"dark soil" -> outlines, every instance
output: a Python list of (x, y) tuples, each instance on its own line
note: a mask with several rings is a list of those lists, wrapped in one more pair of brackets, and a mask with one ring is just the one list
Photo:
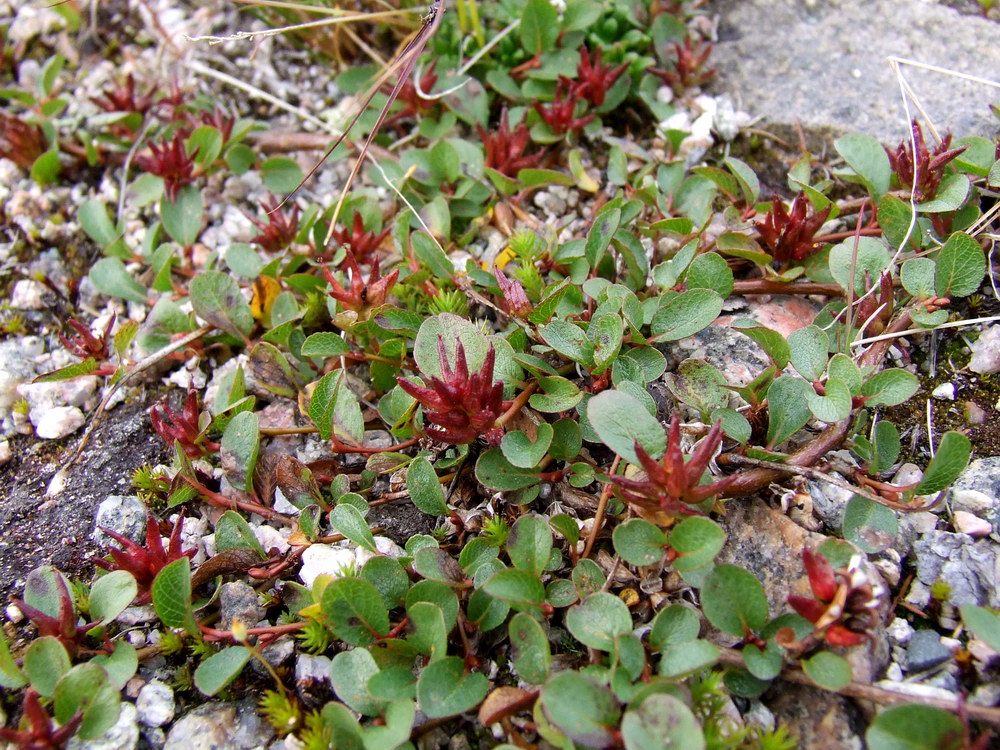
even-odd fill
[(130, 478), (136, 468), (146, 463), (160, 463), (169, 457), (162, 441), (151, 432), (144, 402), (131, 399), (107, 415), (91, 437), (82, 457), (68, 470), (64, 490), (53, 499), (45, 499), (45, 493), (50, 481), (78, 444), (80, 433), (59, 442), (39, 440), (30, 435), (12, 438), (13, 459), (0, 469), (0, 592), (5, 600), (9, 595), (18, 593), (26, 574), (39, 565), (52, 564), (71, 577), (92, 573), (90, 558), (100, 550), (91, 539), (96, 508), (110, 494), (130, 494)]

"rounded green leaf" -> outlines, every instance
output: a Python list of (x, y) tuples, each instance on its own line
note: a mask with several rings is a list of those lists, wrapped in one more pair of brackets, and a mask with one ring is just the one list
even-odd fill
[(245, 488), (250, 492), (253, 488), (253, 475), (260, 449), (259, 421), (257, 415), (250, 410), (238, 413), (231, 418), (224, 431), (221, 443), (223, 449), (227, 451), (234, 461), (234, 469), (243, 476)]
[(827, 366), (829, 340), (825, 332), (817, 326), (811, 325), (796, 329), (788, 338), (791, 361), (792, 366), (807, 380), (816, 381), (821, 377)]
[[(865, 278), (871, 279), (876, 284), (883, 270), (888, 267), (890, 258), (887, 248), (881, 240), (870, 237), (862, 237), (857, 240), (857, 257), (854, 280), (856, 294), (860, 295), (866, 293)], [(845, 290), (849, 289), (852, 266), (852, 260), (855, 250), (855, 238), (850, 238), (833, 247), (830, 252), (829, 261), (829, 270), (836, 282)]]
[(583, 394), (579, 387), (568, 379), (557, 376), (544, 376), (538, 378), (539, 391), (529, 397), (529, 405), (538, 411), (546, 413), (559, 413), (573, 408), (583, 399)]
[(694, 334), (710, 325), (718, 316), (722, 309), (723, 299), (717, 292), (706, 289), (692, 289), (674, 296), (658, 308), (651, 321), (652, 340), (659, 342), (678, 340)]
[(615, 746), (620, 709), (618, 702), (608, 689), (600, 686), (578, 672), (567, 670), (553, 675), (541, 691), (540, 705), (549, 721), (572, 740), (587, 747), (608, 748)]
[(949, 741), (961, 738), (963, 730), (961, 721), (952, 713), (938, 708), (916, 704), (893, 706), (878, 714), (867, 731), (865, 737), (869, 750), (940, 750)]
[(539, 483), (538, 474), (531, 470), (515, 466), (508, 461), (500, 448), (491, 448), (482, 454), (477, 461), (475, 471), (477, 480), (488, 488), (501, 491), (512, 491), (526, 488)]
[(597, 592), (589, 596), (580, 603), (570, 608), (566, 615), (566, 627), (575, 638), (588, 647), (607, 652), (614, 651), (615, 637), (632, 631), (632, 619), (627, 607), (621, 599), (607, 592)]
[(461, 567), (446, 551), (436, 547), (426, 547), (417, 551), (413, 560), (413, 564), (415, 571), (425, 578), (450, 585), (456, 585), (461, 583), (464, 577)]
[(378, 715), (381, 711), (382, 703), (371, 696), (367, 687), (370, 679), (380, 670), (368, 649), (358, 648), (349, 651), (342, 651), (333, 657), (330, 668), (331, 683), (338, 699), (355, 711), (362, 714), (372, 716)]
[(445, 657), (429, 664), (420, 675), (417, 684), (417, 698), (422, 710), (427, 717), (433, 719), (456, 715), (472, 709), (485, 698), (489, 685), (488, 681), (482, 673), (466, 672), (464, 661), (458, 657)]
[(343, 355), (348, 353), (350, 348), (346, 340), (339, 334), (332, 332), (320, 332), (313, 334), (306, 338), (301, 347), (301, 354), (305, 356), (326, 357), (334, 357)]
[(120, 259), (115, 257), (109, 257), (97, 261), (92, 267), (88, 275), (93, 286), (101, 293), (139, 303), (146, 303), (147, 289), (136, 282), (128, 272)]
[(234, 548), (243, 548), (255, 550), (262, 561), (267, 558), (264, 549), (246, 520), (237, 511), (227, 510), (222, 515), (216, 525), (215, 544), (217, 553)]
[(426, 318), (421, 324), (414, 342), (413, 356), (421, 373), (426, 376), (441, 377), (442, 373), (437, 340), (440, 336), (445, 348), (449, 365), (454, 371), (456, 352), (456, 341), (461, 339), (467, 362), (468, 371), (472, 373), (481, 369), (489, 347), (489, 341), (485, 334), (468, 319), (449, 313), (443, 313)]
[(534, 684), (543, 684), (548, 677), (551, 663), (551, 648), (544, 630), (537, 620), (524, 612), (515, 614), (510, 621), (508, 630), (512, 654), (513, 666), (519, 677), (525, 681)]
[(713, 644), (700, 638), (692, 641), (671, 645), (664, 649), (659, 666), (659, 672), (663, 677), (678, 678), (698, 672), (711, 666), (719, 660), (719, 649)]
[(24, 655), (23, 664), (24, 672), (32, 686), (42, 697), (51, 697), (60, 678), (70, 670), (71, 662), (64, 646), (54, 637), (50, 636), (38, 637), (30, 643)]
[(379, 591), (371, 584), (363, 579), (346, 577), (337, 579), (328, 584), (323, 592), (321, 604), (323, 613), (329, 622), (334, 632), (339, 638), (352, 645), (366, 645), (374, 640), (376, 636), (385, 636), (389, 630), (388, 611)]
[(745, 645), (742, 652), (747, 668), (756, 678), (763, 680), (771, 680), (780, 673), (783, 663), (783, 650), (773, 641), (768, 641), (763, 651), (754, 644)]
[(825, 393), (822, 397), (814, 392), (806, 391), (805, 396), (809, 409), (815, 418), (823, 422), (831, 423), (840, 421), (850, 416), (852, 405), (852, 398), (850, 390), (846, 384), (838, 378), (831, 378), (825, 384)]
[(746, 630), (757, 631), (765, 624), (767, 616), (767, 599), (760, 581), (751, 573), (737, 566), (729, 565), (719, 565), (709, 574), (701, 591), (703, 611), (707, 619), (716, 627), (732, 635), (743, 637)]
[(1000, 616), (981, 606), (968, 604), (962, 606), (960, 610), (963, 620), (968, 628), (972, 631), (974, 635), (995, 650), (1000, 649)]
[(399, 700), (408, 700), (416, 698), (416, 679), (411, 669), (396, 667), (389, 667), (377, 673), (370, 678), (367, 685), (369, 693), (377, 699), (386, 701)]
[(612, 450), (633, 464), (639, 464), (634, 448), (637, 441), (652, 458), (660, 457), (666, 448), (666, 437), (663, 427), (634, 396), (617, 390), (606, 390), (591, 398), (586, 405), (586, 415), (591, 426), (603, 442)]
[(214, 696), (233, 681), (240, 673), (252, 655), (248, 648), (241, 646), (233, 646), (213, 654), (200, 664), (194, 673), (194, 683), (198, 690), (207, 696)]
[(415, 506), (424, 513), (435, 516), (447, 515), (448, 510), (443, 489), (438, 480), (437, 474), (429, 461), (423, 457), (418, 457), (408, 466), (406, 478), (407, 489)]
[(273, 157), (264, 161), (260, 168), (261, 177), (265, 185), (271, 192), (279, 195), (289, 193), (295, 189), (303, 178), (302, 170), (295, 160), (285, 157)]
[(390, 609), (399, 605), (404, 599), (410, 584), (409, 578), (400, 563), (390, 557), (381, 555), (372, 558), (365, 563), (360, 575), (365, 580), (372, 584), (381, 594), (386, 605)]
[(68, 722), (78, 711), (82, 713), (82, 720), (76, 734), (82, 741), (98, 738), (114, 725), (118, 718), (120, 707), (120, 697), (118, 689), (112, 682), (104, 669), (93, 663), (84, 663), (76, 666), (61, 678), (55, 688), (53, 699), (53, 714), (56, 720), (62, 723)]
[(672, 531), (669, 540), (670, 546), (680, 555), (672, 561), (673, 568), (680, 572), (691, 571), (709, 564), (721, 550), (725, 542), (726, 536), (725, 531), (715, 522), (701, 516), (692, 516), (680, 522)]
[(872, 136), (859, 133), (851, 133), (836, 140), (834, 144), (838, 152), (862, 180), (876, 200), (889, 190), (891, 171), (889, 159), (882, 145)]
[(128, 571), (120, 570), (111, 572), (95, 581), (91, 589), (89, 600), (91, 618), (104, 624), (110, 623), (130, 604), (137, 594), (137, 585), (133, 576)]
[(553, 537), (547, 521), (539, 515), (529, 514), (521, 517), (515, 522), (509, 534), (506, 546), (509, 557), (514, 567), (540, 576), (547, 566), (552, 549)]
[(923, 478), (915, 490), (915, 494), (928, 494), (942, 490), (956, 480), (968, 465), (971, 454), (971, 443), (968, 437), (956, 431), (948, 431), (942, 437), (935, 454), (925, 470)]
[(665, 693), (655, 693), (645, 698), (638, 708), (626, 712), (621, 722), (621, 732), (626, 750), (663, 750), (666, 746), (673, 750), (703, 750), (706, 746), (701, 726), (689, 707), (677, 698)]
[(662, 561), (667, 540), (666, 536), (657, 526), (643, 519), (633, 518), (615, 527), (613, 534), (613, 543), (615, 551), (629, 564), (640, 566), (647, 566), (656, 564)]
[(850, 665), (845, 658), (828, 651), (820, 651), (801, 662), (804, 671), (817, 685), (831, 691), (836, 691), (845, 687), (851, 682), (852, 674)]
[(501, 449), (506, 459), (514, 466), (525, 469), (535, 469), (547, 453), (553, 437), (553, 427), (547, 423), (542, 423), (537, 426), (536, 438), (533, 442), (524, 432), (517, 430), (504, 434), (501, 443)]
[(183, 557), (163, 567), (152, 584), (152, 599), (154, 608), (161, 621), (168, 627), (182, 629), (193, 635), (198, 634), (199, 630), (194, 620), (191, 598), (190, 558)]
[(895, 514), (892, 510), (861, 495), (854, 495), (845, 508), (843, 523), (843, 533), (845, 538), (856, 545), (865, 552), (871, 554), (879, 552), (890, 546), (894, 541), (898, 531), (898, 522)]
[(414, 632), (410, 634), (407, 640), (415, 646), (419, 652), (430, 657), (431, 661), (442, 658), (446, 655), (448, 631), (441, 608), (432, 602), (420, 601), (407, 608), (407, 615), (413, 624)]
[(255, 324), (249, 304), (244, 297), (237, 282), (230, 275), (215, 271), (205, 271), (194, 277), (189, 286), (190, 300), (196, 314), (207, 322), (241, 339), (246, 339)]
[(652, 623), (652, 628), (649, 634), (649, 643), (656, 651), (662, 651), (670, 646), (693, 641), (698, 637), (700, 626), (698, 615), (689, 607), (679, 604), (673, 604), (659, 611)]
[(545, 589), (539, 577), (526, 571), (510, 568), (497, 572), (484, 583), (482, 588), (493, 597), (507, 602), (517, 611), (537, 609), (542, 606), (545, 600)]
[(869, 407), (882, 406), (894, 406), (904, 402), (913, 396), (919, 388), (919, 381), (915, 375), (899, 368), (891, 368), (882, 371), (868, 379), (861, 388), (861, 395), (866, 397), (865, 405)]
[(163, 225), (170, 237), (183, 247), (190, 247), (195, 243), (201, 231), (204, 212), (204, 205), (200, 189), (193, 185), (187, 185), (179, 190), (174, 201), (166, 197), (161, 200), (160, 207)]
[(371, 531), (364, 517), (358, 509), (349, 503), (342, 502), (333, 508), (329, 515), (331, 526), (348, 539), (358, 545), (376, 554), (377, 548)]

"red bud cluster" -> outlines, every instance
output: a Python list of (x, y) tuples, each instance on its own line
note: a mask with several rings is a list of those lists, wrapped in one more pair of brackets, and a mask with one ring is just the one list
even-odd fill
[(808, 216), (808, 201), (800, 192), (793, 200), (787, 213), (779, 197), (775, 196), (770, 210), (756, 226), (762, 241), (774, 259), (785, 265), (791, 261), (800, 262), (819, 249), (819, 245), (813, 238), (826, 220), (831, 210), (830, 206), (816, 214)]

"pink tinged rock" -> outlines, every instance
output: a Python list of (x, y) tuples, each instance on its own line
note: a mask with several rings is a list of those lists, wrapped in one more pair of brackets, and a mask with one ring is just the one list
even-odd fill
[(980, 374), (991, 374), (1000, 372), (1000, 325), (991, 325), (982, 333), (977, 341), (972, 344), (972, 357), (969, 364), (969, 369)]
[(956, 511), (953, 515), (953, 523), (956, 531), (966, 534), (975, 538), (987, 537), (993, 530), (992, 523), (966, 511)]

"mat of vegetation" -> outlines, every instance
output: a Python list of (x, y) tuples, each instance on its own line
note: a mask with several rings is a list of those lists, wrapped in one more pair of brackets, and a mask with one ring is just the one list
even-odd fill
[(703, 2), (510, 0), (427, 7), (401, 0), (346, 11), (311, 2), (239, 5), (69, 2), (0, 8), (0, 187), (4, 305), (0, 389), (4, 593), (11, 598), (0, 640), (0, 740), (25, 748), (239, 747), (392, 749), (409, 747), (768, 748), (829, 745), (874, 748), (986, 748), (1000, 721), (998, 358), (993, 250), (1000, 212), (1000, 143), (994, 134), (946, 134), (914, 121), (910, 137), (888, 149), (866, 133), (846, 133), (817, 155), (754, 127), (726, 95), (708, 95), (714, 25)]

